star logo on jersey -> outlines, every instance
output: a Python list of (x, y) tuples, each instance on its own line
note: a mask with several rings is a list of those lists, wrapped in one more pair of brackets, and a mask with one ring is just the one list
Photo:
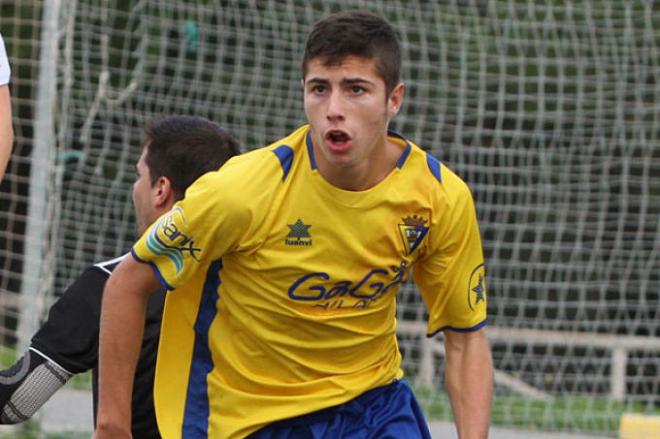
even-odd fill
[(311, 225), (306, 225), (299, 217), (294, 224), (287, 224), (290, 230), (288, 234), (285, 239), (285, 244), (291, 246), (312, 246), (312, 239), (309, 230), (311, 227)]
[(468, 304), (469, 308), (474, 311), (480, 304), (485, 305), (486, 303), (485, 269), (484, 263), (482, 263), (473, 270), (470, 276), (467, 294)]
[(423, 240), (427, 233), (429, 228), (425, 226), (427, 219), (414, 215), (412, 216), (408, 216), (402, 219), (403, 223), (398, 225), (400, 233), (404, 246), (407, 255), (409, 255), (417, 249)]

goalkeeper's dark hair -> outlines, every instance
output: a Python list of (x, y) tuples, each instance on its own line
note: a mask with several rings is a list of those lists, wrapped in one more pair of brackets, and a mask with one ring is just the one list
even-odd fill
[(368, 11), (347, 11), (333, 14), (315, 23), (307, 38), (302, 59), (302, 68), (303, 78), (306, 77), (309, 62), (316, 59), (320, 60), (326, 66), (339, 64), (350, 56), (376, 60), (376, 71), (385, 82), (388, 95), (401, 80), (401, 51), (399, 42), (395, 31), (389, 23), (381, 17)]
[(170, 181), (177, 200), (182, 199), (187, 188), (198, 178), (205, 173), (217, 170), (230, 158), (240, 153), (238, 142), (217, 124), (202, 117), (177, 115), (159, 118), (152, 121), (145, 127), (146, 139), (145, 146), (147, 150), (145, 157), (145, 162), (150, 172), (152, 185), (161, 176), (167, 177)]

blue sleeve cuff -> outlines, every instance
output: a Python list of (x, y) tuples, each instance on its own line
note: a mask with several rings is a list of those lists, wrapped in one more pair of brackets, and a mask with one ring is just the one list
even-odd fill
[(465, 328), (459, 328), (448, 325), (444, 326), (429, 334), (427, 334), (427, 337), (430, 338), (443, 331), (448, 330), (461, 333), (474, 332), (482, 328), (487, 324), (488, 320), (486, 319), (481, 322), (471, 327)]
[(141, 263), (148, 264), (154, 272), (155, 275), (161, 285), (166, 289), (170, 291), (175, 289), (165, 280), (158, 268), (156, 264), (150, 261), (145, 260), (139, 257), (136, 253), (132, 247), (131, 249), (131, 254), (135, 260)]

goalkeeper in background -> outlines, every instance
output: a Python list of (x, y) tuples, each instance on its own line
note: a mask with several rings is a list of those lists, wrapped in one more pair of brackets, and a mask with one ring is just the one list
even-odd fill
[(11, 71), (2, 35), (0, 33), (0, 182), (2, 181), (12, 148), (14, 137), (11, 108), (9, 85)]
[(483, 328), (486, 323), (485, 268), (474, 204), (469, 188), (458, 176), (414, 143), (387, 128), (403, 103), (400, 48), (394, 29), (379, 16), (365, 12), (335, 13), (316, 23), (308, 37), (302, 59), (302, 87), (308, 124), (268, 146), (231, 159), (220, 171), (207, 174), (192, 185), (181, 202), (149, 228), (115, 270), (106, 285), (101, 320), (98, 438), (130, 438), (130, 390), (149, 293), (160, 286), (173, 290), (167, 294), (158, 356), (154, 398), (159, 429), (164, 438), (287, 438), (430, 438), (429, 430), (413, 392), (403, 377), (396, 333), (396, 293), (412, 275), (428, 310), (427, 335), (445, 331), (447, 385), (459, 436), (463, 439), (487, 438), (493, 371), (490, 350)]
[[(33, 338), (28, 352), (11, 368), (0, 372), (0, 423), (12, 424), (28, 420), (71, 376), (93, 369), (94, 412), (96, 413), (99, 321), (102, 295), (106, 279), (125, 256), (99, 263), (85, 270), (52, 307), (47, 320)], [(187, 187), (204, 173), (218, 169), (227, 159), (239, 153), (237, 142), (216, 124), (200, 117), (172, 116), (157, 120), (148, 125), (142, 154), (136, 166), (137, 174), (133, 189), (133, 199), (136, 215), (137, 229), (140, 234), (156, 219), (171, 208), (176, 201), (182, 198)], [(164, 298), (164, 290), (156, 289), (147, 306), (147, 316), (133, 391), (133, 406), (132, 430), (134, 438), (159, 438), (153, 407), (153, 378)]]

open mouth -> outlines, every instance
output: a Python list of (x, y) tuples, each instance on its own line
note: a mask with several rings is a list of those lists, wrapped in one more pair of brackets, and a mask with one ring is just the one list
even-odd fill
[(351, 140), (350, 136), (346, 133), (340, 130), (331, 130), (326, 133), (325, 139), (331, 144), (339, 146), (348, 144), (347, 143)]

